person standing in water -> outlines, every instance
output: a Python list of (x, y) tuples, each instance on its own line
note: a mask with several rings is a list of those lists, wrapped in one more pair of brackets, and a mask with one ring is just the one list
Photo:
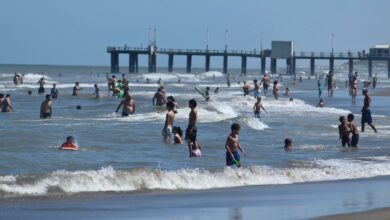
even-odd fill
[(165, 143), (169, 143), (172, 137), (172, 130), (175, 116), (174, 109), (174, 103), (172, 102), (168, 102), (166, 105), (167, 109), (166, 118), (164, 126), (162, 130), (162, 133), (163, 139)]
[(94, 94), (96, 99), (97, 99), (101, 98), (101, 94), (100, 89), (97, 84), (94, 84), (95, 91)]
[(41, 103), (40, 113), (40, 117), (41, 119), (50, 118), (52, 114), (52, 104), (51, 97), (50, 95), (46, 95), (46, 99)]
[(266, 74), (265, 73), (260, 83), (261, 85), (262, 83), (263, 87), (264, 94), (267, 98), (268, 87), (269, 89), (270, 80), (269, 76)]
[(132, 98), (130, 94), (127, 94), (127, 95), (120, 103), (117, 108), (115, 112), (117, 113), (122, 105), (123, 105), (122, 112), (122, 116), (128, 116), (134, 114), (136, 106), (135, 103), (134, 99)]
[(247, 82), (246, 84), (246, 81), (243, 81), (243, 88), (242, 86), (244, 95), (245, 98), (248, 94), (249, 95), (250, 90), (250, 86)]
[(351, 146), (350, 142), (350, 138), (349, 136), (351, 131), (350, 130), (349, 124), (347, 122), (345, 117), (343, 116), (342, 115), (339, 119), (340, 125), (338, 127), (339, 135), (339, 139), (340, 139), (342, 143), (342, 147), (345, 147), (347, 144), (349, 148)]
[[(165, 98), (165, 93), (164, 93), (162, 88), (160, 87), (159, 87), (152, 100), (153, 105), (162, 106), (167, 103), (166, 96)], [(156, 103), (155, 105), (155, 101), (156, 99)]]
[(58, 94), (59, 94), (57, 87), (56, 89), (56, 85), (57, 84), (53, 83), (53, 88), (51, 90), (51, 98), (53, 99), (57, 99), (58, 98)]
[(260, 118), (260, 112), (262, 108), (267, 114), (267, 112), (263, 106), (261, 102), (261, 97), (259, 97), (258, 96), (257, 101), (254, 106), (253, 109), (255, 117), (256, 118)]
[(352, 80), (352, 84), (350, 85), (352, 85), (351, 89), (352, 103), (355, 104), (356, 102), (357, 91), (358, 87), (357, 89), (358, 85), (357, 78), (355, 75)]
[(80, 89), (79, 82), (75, 82), (75, 86), (73, 88), (72, 96), (78, 96), (78, 91), (82, 89), (81, 87)]
[(10, 98), (10, 94), (6, 94), (5, 98), (2, 99), (1, 111), (4, 112), (10, 112), (11, 110), (15, 112), (14, 108), (12, 107)]
[(318, 81), (318, 85), (317, 83), (318, 89), (319, 98), (322, 99), (322, 89), (321, 84), (319, 79)]
[(328, 96), (331, 97), (333, 96), (333, 75), (332, 71), (328, 71), (330, 72), (326, 75), (326, 81), (328, 88)]
[(261, 96), (260, 95), (260, 85), (259, 85), (257, 80), (256, 79), (252, 82), (254, 82), (254, 98), (257, 99), (257, 97)]
[(359, 132), (357, 126), (355, 124), (354, 118), (354, 114), (350, 113), (347, 117), (349, 127), (352, 135), (351, 140), (351, 147), (358, 147), (359, 137)]
[(45, 93), (44, 85), (45, 83), (45, 78), (43, 77), (37, 82), (39, 85), (38, 94), (42, 94)]
[(273, 89), (273, 93), (275, 100), (278, 100), (279, 92), (278, 81), (276, 80), (275, 79)]
[(365, 127), (365, 123), (369, 123), (367, 124), (375, 131), (373, 132), (377, 132), (377, 131), (375, 127), (372, 123), (372, 118), (370, 108), (371, 101), (371, 97), (368, 95), (368, 91), (369, 90), (365, 89), (363, 91), (364, 99), (364, 103), (361, 112), (362, 112), (361, 123), (361, 132), (364, 132)]
[(185, 140), (189, 140), (189, 136), (191, 132), (195, 132), (196, 134), (197, 130), (196, 124), (197, 122), (197, 111), (196, 106), (197, 108), (197, 103), (195, 99), (191, 99), (190, 101), (189, 99), (189, 107), (191, 110), (189, 114), (188, 126), (186, 130), (185, 136)]
[(227, 82), (227, 87), (231, 87), (230, 78), (230, 74), (227, 74), (226, 78)]
[(225, 146), (226, 150), (226, 166), (233, 166), (234, 163), (238, 166), (236, 167), (241, 167), (240, 160), (240, 155), (238, 151), (239, 149), (246, 157), (246, 154), (239, 142), (239, 138), (238, 137), (240, 129), (240, 125), (234, 122), (231, 126), (231, 132), (229, 136), (227, 138)]

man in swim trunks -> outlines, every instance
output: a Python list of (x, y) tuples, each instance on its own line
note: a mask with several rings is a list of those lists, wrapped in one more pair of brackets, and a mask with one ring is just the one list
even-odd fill
[(236, 163), (237, 167), (241, 167), (240, 160), (240, 155), (238, 151), (239, 149), (246, 157), (246, 154), (244, 150), (240, 144), (239, 141), (238, 137), (240, 129), (240, 125), (236, 123), (233, 123), (231, 127), (231, 133), (227, 138), (225, 146), (226, 150), (226, 165), (229, 166), (233, 166), (234, 163)]
[(51, 96), (53, 99), (57, 99), (58, 98), (58, 94), (59, 94), (57, 87), (56, 89), (56, 85), (57, 84), (53, 83), (53, 88), (51, 90)]
[(351, 147), (358, 147), (359, 138), (359, 134), (357, 126), (355, 125), (354, 118), (354, 114), (350, 113), (351, 114), (348, 114), (347, 118), (351, 133), (352, 133), (351, 143)]
[(45, 89), (44, 88), (45, 80), (43, 76), (37, 83), (39, 84), (38, 94), (42, 94), (45, 93)]
[(189, 99), (189, 107), (191, 110), (189, 114), (188, 126), (186, 130), (185, 139), (185, 140), (189, 140), (189, 136), (191, 132), (193, 132), (197, 133), (197, 129), (196, 125), (197, 119), (197, 111), (196, 106), (197, 108), (197, 103), (195, 99), (191, 99), (190, 101)]
[(266, 74), (265, 73), (260, 83), (261, 85), (262, 83), (263, 87), (264, 95), (267, 96), (268, 88), (270, 83), (270, 79), (268, 75)]
[(371, 98), (368, 94), (368, 90), (366, 89), (363, 90), (363, 95), (365, 96), (364, 100), (364, 104), (361, 111), (362, 112), (361, 123), (361, 131), (364, 132), (365, 124), (366, 123), (375, 131), (373, 132), (377, 132), (377, 131), (375, 127), (372, 123), (372, 121), (371, 112), (369, 108), (371, 103)]
[(339, 139), (340, 139), (342, 143), (342, 147), (345, 147), (347, 144), (349, 148), (351, 146), (350, 141), (350, 128), (348, 123), (347, 122), (345, 117), (343, 116), (342, 115), (339, 119), (340, 125), (338, 127), (339, 135)]
[(260, 118), (260, 112), (262, 108), (267, 114), (267, 112), (263, 106), (261, 102), (261, 97), (259, 97), (258, 96), (257, 101), (254, 106), (253, 108), (254, 114), (256, 118)]
[(11, 104), (10, 95), (11, 94), (7, 94), (3, 100), (2, 101), (1, 111), (4, 112), (9, 112), (12, 111), (10, 110), (15, 111)]
[(96, 100), (97, 98), (98, 100), (101, 96), (100, 87), (99, 89), (98, 84), (94, 84), (95, 92), (94, 92)]
[(328, 96), (331, 97), (333, 96), (333, 75), (332, 71), (329, 71), (328, 75), (326, 76), (326, 80), (328, 88)]
[(247, 95), (249, 95), (250, 90), (250, 86), (247, 82), (246, 84), (246, 81), (243, 81), (243, 89), (244, 97)]
[(40, 117), (41, 119), (50, 118), (52, 114), (52, 104), (51, 97), (50, 95), (46, 95), (46, 99), (42, 102), (40, 112)]
[(357, 90), (358, 84), (357, 77), (355, 76), (353, 76), (352, 82), (351, 87), (352, 85), (351, 89), (352, 103), (355, 104), (356, 102)]
[[(153, 105), (162, 106), (167, 103), (165, 95), (165, 93), (164, 93), (162, 88), (160, 87), (159, 87), (152, 100)], [(156, 103), (155, 105), (155, 101), (156, 99)]]
[(260, 95), (260, 85), (259, 85), (257, 80), (256, 79), (252, 82), (254, 82), (254, 98), (257, 99), (257, 97), (261, 96)]
[(175, 116), (174, 109), (174, 103), (172, 102), (168, 102), (166, 105), (167, 109), (166, 118), (165, 122), (164, 127), (162, 130), (162, 135), (165, 143), (169, 143), (172, 137), (172, 132), (173, 124)]
[(125, 98), (125, 99), (122, 100), (118, 106), (115, 112), (117, 113), (122, 105), (123, 105), (122, 112), (122, 116), (127, 116), (131, 115), (135, 112), (135, 108), (136, 108), (134, 99), (132, 98), (130, 94), (127, 94)]
[(273, 93), (275, 100), (278, 100), (279, 95), (279, 91), (278, 82), (276, 79), (273, 83), (274, 84), (273, 89)]

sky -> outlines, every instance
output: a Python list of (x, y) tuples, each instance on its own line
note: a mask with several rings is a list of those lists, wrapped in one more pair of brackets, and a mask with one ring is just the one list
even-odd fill
[[(247, 50), (259, 49), (262, 41), (263, 48), (270, 48), (272, 40), (293, 40), (296, 52), (330, 52), (332, 45), (332, 33), (334, 33), (334, 52), (366, 50), (376, 44), (390, 44), (390, 29), (387, 22), (390, 21), (390, 1), (382, 0), (253, 0), (107, 0), (0, 0), (0, 64), (105, 65), (110, 65), (110, 58), (106, 50), (107, 46), (122, 46), (126, 44), (131, 47), (145, 46), (148, 44), (149, 28), (157, 28), (157, 47), (162, 48), (189, 49), (205, 49), (207, 40), (207, 29), (209, 33), (209, 49), (224, 49), (225, 30), (228, 29), (228, 49)], [(175, 64), (185, 66), (185, 57), (175, 57)], [(167, 57), (158, 57), (158, 65), (167, 66)], [(120, 65), (127, 65), (128, 57), (123, 55), (120, 59)], [(203, 58), (195, 58), (194, 63), (204, 63)], [(235, 63), (239, 63), (238, 57)]]

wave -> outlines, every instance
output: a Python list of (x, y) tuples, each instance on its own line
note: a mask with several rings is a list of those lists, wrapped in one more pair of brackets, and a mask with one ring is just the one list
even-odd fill
[(115, 170), (111, 167), (106, 167), (96, 170), (66, 171), (62, 170), (38, 176), (9, 175), (0, 177), (0, 192), (3, 197), (22, 196), (37, 196), (55, 194), (70, 194), (88, 192), (127, 192), (132, 191), (161, 189), (166, 190), (193, 190), (254, 185), (287, 184), (306, 182), (364, 178), (387, 175), (390, 175), (390, 157), (365, 157), (354, 159), (316, 159), (303, 163), (296, 162), (295, 165), (302, 167), (278, 168), (267, 166), (251, 166), (239, 169), (231, 168), (227, 168), (216, 170), (194, 169), (163, 170), (159, 169), (135, 169), (124, 171)]
[(264, 130), (269, 128), (269, 126), (262, 122), (257, 118), (251, 117), (247, 117), (249, 118), (244, 118), (243, 121), (246, 125), (256, 130)]

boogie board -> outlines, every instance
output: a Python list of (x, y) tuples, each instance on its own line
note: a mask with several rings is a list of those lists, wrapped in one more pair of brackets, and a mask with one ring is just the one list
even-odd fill
[(201, 95), (202, 95), (202, 98), (203, 96), (206, 100), (209, 99), (209, 96), (206, 96), (203, 91), (201, 91), (198, 87), (194, 87), (195, 90)]
[(78, 147), (73, 144), (64, 143), (59, 149), (62, 150), (78, 150)]

